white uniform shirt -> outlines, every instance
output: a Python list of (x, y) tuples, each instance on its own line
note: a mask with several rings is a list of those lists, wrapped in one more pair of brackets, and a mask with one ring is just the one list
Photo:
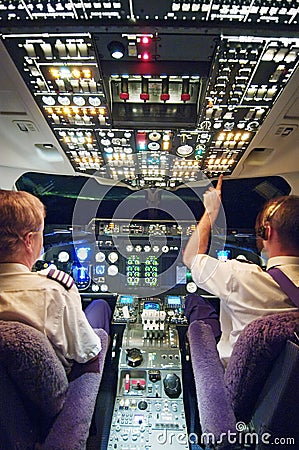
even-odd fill
[(23, 322), (39, 330), (47, 336), (58, 356), (66, 368), (70, 368), (73, 360), (83, 364), (95, 356), (101, 351), (101, 341), (88, 322), (82, 308), (80, 295), (75, 285), (69, 290), (55, 280), (46, 277), (48, 270), (37, 272), (31, 272), (25, 265), (12, 263), (0, 263), (0, 320), (7, 320)]
[[(193, 279), (197, 285), (220, 299), (220, 318), (222, 333), (218, 346), (219, 354), (225, 366), (231, 354), (233, 346), (241, 332), (247, 324), (259, 317), (275, 313), (293, 310), (297, 310), (278, 285), (269, 274), (261, 269), (258, 265), (241, 262), (237, 260), (230, 260), (223, 262), (204, 254), (198, 254), (193, 260), (191, 270)], [(281, 256), (268, 259), (267, 269), (277, 266), (298, 286), (299, 282), (299, 257), (293, 257)]]

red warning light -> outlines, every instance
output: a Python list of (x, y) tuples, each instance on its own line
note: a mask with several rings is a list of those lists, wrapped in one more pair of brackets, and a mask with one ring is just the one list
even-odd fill
[(150, 53), (148, 52), (142, 52), (141, 55), (141, 59), (144, 61), (146, 61), (150, 60)]
[(141, 39), (141, 43), (144, 45), (146, 45), (150, 43), (150, 37), (146, 36), (143, 36)]
[(144, 132), (138, 132), (136, 141), (138, 151), (139, 150), (146, 150), (147, 145), (146, 144), (146, 133)]

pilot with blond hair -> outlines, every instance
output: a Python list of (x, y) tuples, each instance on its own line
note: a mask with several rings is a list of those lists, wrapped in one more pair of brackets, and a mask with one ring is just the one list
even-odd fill
[(95, 300), (83, 313), (79, 292), (71, 276), (52, 267), (38, 272), (32, 272), (32, 268), (35, 262), (39, 257), (43, 246), (43, 239), (44, 221), (46, 214), (44, 206), (38, 198), (24, 191), (18, 191), (0, 190), (0, 320), (21, 322), (31, 326), (45, 334), (51, 343), (57, 355), (68, 373), (75, 361), (80, 364), (89, 364), (96, 361), (102, 348), (101, 341), (92, 328), (104, 328), (108, 333), (111, 314), (109, 306), (104, 300)]

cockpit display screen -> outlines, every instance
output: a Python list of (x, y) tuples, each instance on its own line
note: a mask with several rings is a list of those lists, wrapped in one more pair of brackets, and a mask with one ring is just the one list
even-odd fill
[(167, 302), (168, 306), (173, 307), (177, 307), (181, 306), (181, 300), (180, 296), (169, 295), (167, 298)]
[(133, 296), (129, 295), (123, 295), (121, 296), (120, 296), (119, 300), (120, 304), (125, 305), (131, 305), (133, 302)]
[(145, 302), (144, 305), (144, 309), (147, 310), (154, 310), (159, 311), (160, 309), (160, 304), (155, 302)]

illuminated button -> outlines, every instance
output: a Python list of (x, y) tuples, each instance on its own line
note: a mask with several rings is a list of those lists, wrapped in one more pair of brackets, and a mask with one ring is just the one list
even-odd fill
[(161, 134), (158, 132), (151, 132), (149, 135), (149, 139), (153, 141), (157, 141), (161, 139)]
[(62, 96), (58, 96), (58, 101), (61, 105), (65, 106), (69, 106), (71, 102), (69, 98), (70, 97)]
[(109, 252), (108, 258), (111, 263), (115, 263), (118, 259), (118, 254), (115, 252), (111, 252), (110, 254)]
[(193, 147), (192, 147), (189, 145), (182, 145), (177, 148), (177, 151), (176, 151), (179, 156), (185, 157), (191, 155), (193, 152)]
[(162, 250), (163, 253), (167, 253), (169, 251), (169, 247), (166, 245), (164, 246), (163, 246), (161, 250)]
[(77, 248), (76, 254), (77, 252), (77, 256), (80, 261), (84, 261), (88, 258), (88, 254), (90, 249), (88, 248), (83, 247), (78, 249)]
[(106, 284), (102, 284), (100, 287), (101, 291), (103, 292), (107, 292), (108, 290), (108, 285)]
[(98, 292), (100, 288), (99, 287), (97, 284), (92, 284), (91, 289), (93, 292)]
[(73, 103), (74, 101), (75, 105), (79, 106), (83, 106), (85, 105), (85, 101), (84, 97), (80, 96), (74, 96), (73, 99)]
[(54, 97), (47, 96), (43, 96), (42, 99), (42, 100), (46, 105), (51, 106), (55, 105), (55, 101)]
[(110, 265), (108, 268), (107, 273), (108, 271), (108, 275), (113, 276), (117, 275), (118, 271), (118, 267), (115, 265)]
[(189, 282), (188, 284), (187, 282), (186, 288), (187, 292), (191, 293), (195, 293), (197, 290), (197, 285), (193, 282)]
[(98, 252), (95, 257), (96, 261), (99, 262), (103, 262), (105, 259), (105, 254), (102, 252)]
[(97, 97), (90, 97), (89, 96), (88, 101), (91, 106), (97, 107), (101, 105), (101, 99)]
[(62, 263), (68, 262), (70, 257), (69, 253), (65, 251), (63, 251), (58, 254), (58, 261)]
[(148, 144), (148, 148), (153, 151), (156, 151), (160, 149), (160, 144), (156, 142), (151, 142)]

